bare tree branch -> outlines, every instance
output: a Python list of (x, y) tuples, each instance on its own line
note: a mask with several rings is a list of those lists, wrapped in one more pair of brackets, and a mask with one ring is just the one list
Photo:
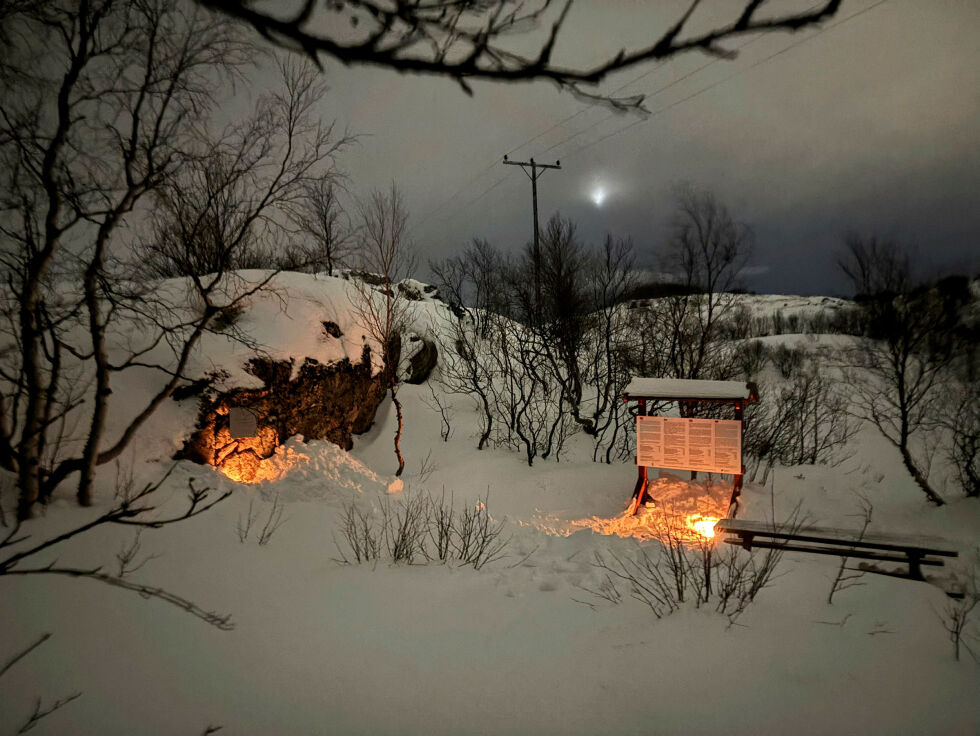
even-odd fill
[[(685, 35), (685, 31), (701, 0), (693, 0), (678, 20), (647, 45), (615, 52), (593, 66), (574, 68), (552, 62), (553, 50), (564, 28), (573, 2), (559, 3), (548, 0), (527, 3), (516, 0), (434, 0), (390, 3), (379, 0), (351, 0), (321, 3), (309, 1), (290, 17), (284, 17), (274, 3), (258, 4), (249, 0), (197, 0), (200, 4), (245, 22), (271, 44), (300, 53), (319, 63), (321, 56), (331, 57), (346, 65), (357, 64), (380, 66), (403, 72), (438, 75), (454, 79), (466, 93), (473, 94), (468, 80), (516, 81), (547, 80), (577, 96), (622, 110), (642, 110), (643, 97), (613, 98), (588, 91), (612, 73), (654, 60), (661, 60), (692, 50), (730, 59), (736, 54), (723, 43), (745, 35), (777, 31), (796, 31), (834, 17), (842, 0), (828, 0), (814, 8), (784, 15), (761, 16), (766, 0), (750, 0), (731, 21), (703, 32)], [(560, 5), (536, 53), (522, 54), (509, 50), (505, 42), (509, 36), (536, 28), (546, 20), (552, 7)]]

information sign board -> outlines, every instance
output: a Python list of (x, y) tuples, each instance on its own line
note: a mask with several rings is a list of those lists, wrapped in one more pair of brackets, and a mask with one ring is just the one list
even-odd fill
[(637, 464), (641, 466), (732, 474), (742, 473), (741, 450), (741, 421), (691, 418), (680, 418), (637, 415)]
[(247, 408), (241, 407), (231, 407), (229, 410), (229, 430), (232, 438), (245, 438), (257, 436), (257, 418), (255, 414)]

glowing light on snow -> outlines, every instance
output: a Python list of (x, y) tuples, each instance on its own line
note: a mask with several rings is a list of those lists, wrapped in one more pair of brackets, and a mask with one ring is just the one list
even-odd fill
[(687, 517), (686, 522), (687, 527), (693, 530), (699, 535), (705, 538), (714, 538), (714, 526), (720, 520), (715, 517), (706, 517), (699, 514), (692, 514)]
[(281, 480), (292, 469), (301, 464), (309, 464), (309, 457), (302, 453), (297, 452), (290, 447), (278, 446), (273, 455), (267, 458), (259, 459), (253, 452), (248, 452), (238, 455), (230, 455), (218, 466), (218, 470), (231, 480), (242, 483), (255, 484), (264, 482)]
[(596, 206), (601, 206), (606, 198), (607, 194), (605, 189), (602, 186), (594, 188), (591, 194), (591, 198), (593, 202)]
[(582, 529), (590, 529), (596, 533), (646, 540), (659, 540), (665, 544), (679, 542), (695, 547), (714, 543), (714, 525), (726, 514), (730, 485), (688, 481), (672, 477), (653, 480), (649, 488), (650, 496), (657, 501), (644, 504), (636, 515), (625, 513), (610, 517), (594, 516), (582, 519), (561, 519), (556, 515), (539, 512), (528, 524), (555, 536), (568, 536)]

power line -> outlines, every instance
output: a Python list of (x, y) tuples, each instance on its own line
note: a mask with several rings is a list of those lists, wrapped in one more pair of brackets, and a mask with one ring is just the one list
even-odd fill
[[(879, 0), (871, 5), (781, 49), (718, 81), (700, 89), (689, 95), (673, 102), (624, 127), (610, 133), (574, 150), (571, 155), (579, 153), (652, 119), (700, 95), (789, 51), (798, 47), (824, 33), (840, 26), (886, 3), (889, 0)], [(507, 178), (504, 176), (482, 191), (479, 195), (468, 201), (454, 214), (441, 220), (453, 219), (501, 184)], [(612, 118), (616, 114), (612, 114), (599, 121), (563, 139), (541, 153), (547, 153)], [(650, 96), (654, 96), (721, 60), (714, 59), (665, 86), (653, 92)], [(470, 182), (474, 180), (491, 169), (493, 164), (481, 170)], [(441, 204), (427, 216), (423, 222), (429, 220), (435, 212), (442, 208)], [(740, 50), (760, 37), (756, 36), (738, 48)], [(446, 203), (457, 197), (461, 191), (458, 190)], [(550, 127), (546, 133), (555, 128), (557, 124)], [(512, 150), (520, 150), (526, 143)], [(531, 141), (538, 139), (539, 135)]]
[[(742, 69), (738, 70), (718, 81), (700, 89), (693, 93), (655, 111), (642, 120), (637, 120), (626, 126), (610, 133), (576, 149), (571, 154), (577, 154), (643, 123), (649, 122), (652, 118), (656, 117), (706, 92), (779, 56), (812, 40), (823, 33), (838, 27), (843, 24), (888, 2), (888, 0), (879, 0), (871, 5), (851, 15), (777, 51), (765, 57)], [(550, 151), (560, 143), (544, 152)]]
[[(575, 118), (599, 106), (599, 103), (592, 103), (584, 107), (560, 120), (541, 132), (512, 149), (507, 152), (508, 156), (538, 140), (549, 133), (556, 128), (561, 127)], [(653, 68), (636, 77), (610, 92), (609, 96), (617, 94), (626, 88), (632, 85), (663, 67), (666, 62), (662, 61), (655, 64)], [(614, 117), (623, 113), (615, 112), (610, 116)], [(645, 100), (648, 96), (644, 94)]]
[[(420, 227), (431, 219), (435, 214), (453, 201), (466, 189), (484, 174), (494, 168), (497, 164), (497, 159), (494, 159), (461, 185), (457, 187), (455, 192), (426, 214), (415, 227)], [(566, 124), (577, 117), (590, 111), (600, 103), (591, 103), (555, 123), (507, 152), (508, 156), (538, 140), (553, 130)], [(611, 91), (609, 95), (614, 95), (657, 71), (664, 66), (666, 62), (659, 62), (650, 69), (635, 77)], [(650, 95), (644, 94), (645, 98), (658, 94), (660, 89)], [(715, 60), (704, 66), (708, 66), (719, 59)], [(621, 113), (613, 113), (613, 117)]]
[[(484, 174), (493, 169), (497, 162), (495, 161), (482, 168), (462, 185), (448, 198), (427, 213), (416, 227), (420, 227), (433, 218), (435, 214), (453, 201), (467, 188)], [(597, 107), (599, 103), (593, 103), (569, 115), (508, 151), (505, 155), (510, 155), (536, 141), (558, 127), (562, 127), (575, 118)], [(720, 60), (716, 58), (664, 86), (644, 95), (644, 99), (650, 99), (683, 81)], [(635, 77), (609, 93), (614, 95), (663, 67), (666, 62), (660, 62), (651, 69)], [(618, 117), (620, 113), (614, 112), (596, 123), (584, 128), (573, 135), (546, 149), (545, 153), (568, 140), (614, 117)], [(503, 178), (483, 192), (485, 194), (501, 183)], [(752, 39), (738, 48), (740, 50), (757, 39)], [(482, 194), (470, 202), (476, 201)]]
[[(496, 159), (480, 170), (455, 190), (453, 194), (427, 213), (415, 227), (419, 228), (433, 218), (435, 214), (453, 201), (466, 189), (484, 174), (493, 169), (496, 164)], [(597, 107), (599, 103), (593, 103), (565, 117), (507, 152), (508, 156), (538, 140), (557, 128), (563, 126), (577, 117)], [(643, 95), (645, 100), (649, 100), (723, 59), (715, 58), (710, 61), (685, 74), (664, 86)], [(611, 91), (609, 95), (614, 95), (657, 71), (666, 65), (666, 61), (661, 61), (648, 70), (630, 80)], [(544, 151), (548, 152), (567, 141), (621, 114), (617, 112), (613, 112), (595, 123), (582, 129), (571, 136), (558, 142)], [(740, 51), (761, 37), (755, 36), (734, 50)], [(496, 187), (503, 180), (499, 180), (483, 193), (486, 193)]]

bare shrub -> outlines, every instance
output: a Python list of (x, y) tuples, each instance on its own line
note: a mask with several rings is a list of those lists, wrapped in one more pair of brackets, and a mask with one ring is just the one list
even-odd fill
[(784, 345), (779, 345), (768, 351), (768, 357), (770, 361), (784, 379), (788, 379), (798, 374), (803, 368), (807, 360), (807, 354), (805, 350)]
[[(45, 706), (41, 697), (37, 696), (34, 701), (32, 712), (16, 732), (16, 734), (23, 734), (33, 729), (40, 721), (79, 697), (83, 694), (77, 691), (69, 695), (58, 699)], [(10, 657), (0, 668), (0, 679), (4, 676), (16, 663), (26, 657), (53, 636), (49, 633), (44, 633), (35, 641), (24, 649)]]
[(353, 560), (349, 559), (338, 545), (338, 550), (341, 556), (341, 561), (348, 564), (375, 561), (379, 559), (382, 547), (382, 538), (383, 530), (375, 523), (372, 514), (360, 508), (353, 503), (344, 506), (344, 510), (341, 520), (341, 533), (346, 541)]
[(268, 516), (264, 525), (259, 534), (258, 543), (261, 546), (265, 546), (271, 539), (273, 535), (281, 526), (286, 520), (282, 518), (284, 508), (277, 492), (270, 507)]
[(768, 351), (763, 343), (759, 340), (751, 340), (739, 345), (735, 352), (735, 357), (741, 375), (747, 380), (755, 380), (765, 365), (768, 358)]
[[(272, 536), (287, 520), (282, 518), (284, 507), (277, 492), (270, 506), (264, 523), (258, 537), (258, 544), (263, 547), (270, 541)], [(253, 527), (258, 520), (261, 512), (255, 505), (255, 498), (250, 498), (247, 512), (244, 516), (240, 513), (236, 525), (236, 532), (240, 542), (245, 544)]]
[(816, 362), (811, 362), (798, 370), (792, 381), (777, 392), (767, 392), (767, 401), (750, 406), (745, 417), (743, 451), (748, 460), (750, 480), (755, 480), (761, 469), (761, 482), (765, 483), (774, 464), (791, 465), (826, 463), (836, 464), (844, 459), (843, 450), (857, 429), (848, 412), (848, 401), (821, 372)]
[[(715, 549), (718, 540), (703, 538), (695, 540), (684, 534), (677, 516), (665, 512), (662, 519), (658, 520), (656, 537), (659, 544), (639, 547), (633, 556), (619, 555), (610, 550), (594, 553), (593, 566), (603, 572), (599, 585), (592, 588), (580, 586), (595, 597), (617, 604), (624, 598), (617, 585), (625, 584), (631, 597), (647, 605), (656, 618), (662, 618), (681, 609), (688, 602), (700, 607), (713, 601), (717, 612), (726, 616), (731, 625), (771, 582), (782, 557), (783, 550), (780, 546), (747, 552), (730, 545), (721, 550)], [(772, 524), (775, 530), (795, 531), (803, 524), (798, 505), (785, 522)]]
[[(754, 550), (738, 559), (739, 555), (738, 550), (732, 549), (727, 550), (728, 561), (723, 552), (718, 574), (719, 602), (716, 610), (726, 615), (732, 624), (755, 599), (758, 594), (770, 584), (783, 555), (783, 550), (778, 546), (758, 552)], [(793, 518), (787, 525), (776, 525), (777, 529), (781, 528), (793, 530), (801, 525)]]
[(818, 311), (802, 318), (802, 325), (803, 331), (809, 334), (828, 334), (859, 335), (863, 334), (863, 319), (859, 309), (851, 307), (839, 309)]
[(950, 442), (946, 452), (947, 459), (953, 467), (960, 486), (965, 495), (969, 497), (980, 497), (980, 387), (974, 382), (961, 384), (958, 391), (952, 391), (953, 398), (951, 411), (945, 416), (943, 423), (950, 434)]
[[(832, 604), (835, 593), (851, 587), (855, 587), (863, 584), (860, 580), (865, 573), (861, 571), (852, 571), (851, 574), (846, 574), (848, 557), (842, 556), (838, 570), (828, 595), (827, 603)], [(861, 509), (860, 514), (862, 526), (857, 536), (857, 541), (861, 541), (864, 537), (873, 515), (873, 506), (867, 497), (859, 494), (859, 500)]]
[(628, 323), (619, 304), (633, 285), (631, 243), (607, 238), (601, 248), (587, 250), (577, 241), (573, 223), (555, 216), (548, 223), (542, 238), (540, 255), (530, 248), (516, 259), (508, 258), (486, 242), (477, 240), (462, 254), (431, 266), (440, 282), (440, 291), (451, 309), (440, 347), (441, 368), (438, 380), (448, 392), (471, 397), (481, 415), (479, 448), (504, 445), (522, 453), (530, 466), (537, 459), (560, 458), (568, 437), (578, 428), (595, 439), (594, 457), (610, 456), (622, 426), (623, 407), (618, 398), (629, 379), (623, 349)]
[(733, 341), (746, 340), (754, 335), (752, 329), (752, 315), (746, 304), (734, 303), (732, 309), (719, 321), (718, 332), (719, 339)]
[(117, 576), (121, 578), (139, 570), (152, 559), (156, 559), (160, 555), (147, 555), (140, 560), (138, 557), (142, 547), (141, 537), (143, 530), (142, 528), (137, 530), (132, 542), (122, 546), (115, 556), (118, 564), (117, 572)]
[(469, 564), (478, 570), (486, 564), (501, 558), (509, 540), (502, 538), (503, 522), (494, 522), (487, 507), (488, 493), (484, 499), (458, 513), (453, 531), (453, 550), (456, 557), (462, 564)]
[(382, 537), (388, 555), (392, 562), (413, 564), (417, 558), (425, 556), (424, 544), (428, 531), (428, 500), (420, 494), (406, 496), (403, 502), (392, 508), (390, 497), (386, 496), (382, 508)]
[(242, 544), (246, 541), (250, 533), (253, 524), (257, 518), (258, 512), (254, 510), (254, 498), (250, 498), (247, 514), (243, 517), (240, 513), (236, 527), (237, 536)]
[(971, 632), (972, 616), (980, 601), (980, 579), (978, 579), (978, 563), (980, 563), (980, 548), (974, 556), (976, 561), (972, 567), (969, 578), (966, 582), (959, 597), (947, 600), (942, 610), (938, 614), (954, 648), (954, 659), (959, 662), (961, 650), (966, 650), (976, 662), (980, 662), (980, 652), (971, 647), (968, 641), (980, 641), (980, 634)]
[(392, 562), (413, 564), (420, 560), (458, 561), (461, 565), (471, 565), (478, 570), (487, 564), (502, 559), (510, 539), (502, 536), (504, 522), (494, 522), (486, 506), (488, 496), (461, 511), (454, 510), (451, 494), (448, 503), (444, 493), (439, 500), (420, 494), (406, 496), (402, 502), (394, 505), (388, 495), (383, 499), (376, 514), (361, 509), (353, 502), (345, 506), (341, 521), (341, 532), (349, 552), (340, 549), (340, 561), (347, 564), (375, 561), (384, 556)]
[(354, 253), (355, 227), (338, 200), (337, 191), (340, 177), (331, 171), (304, 183), (303, 194), (293, 215), (294, 219), (305, 239), (297, 248), (297, 255), (302, 263), (301, 267), (310, 269), (315, 272), (324, 271), (330, 276), (334, 275), (334, 270), (345, 265)]
[(603, 584), (600, 588), (601, 598), (617, 603), (623, 598), (616, 587), (616, 580), (627, 585), (631, 597), (647, 605), (656, 618), (662, 618), (678, 609), (679, 603), (676, 598), (676, 589), (671, 580), (669, 574), (661, 564), (663, 557), (662, 548), (658, 547), (654, 558), (642, 546), (637, 552), (635, 558), (620, 556), (608, 549), (604, 555), (597, 550), (594, 554), (593, 566), (604, 571)]
[(398, 463), (396, 477), (404, 472), (405, 462), (401, 449), (404, 421), (402, 404), (398, 396), (400, 385), (398, 362), (402, 336), (411, 320), (412, 308), (411, 302), (395, 284), (411, 275), (416, 264), (407, 224), (409, 215), (400, 193), (393, 181), (388, 191), (374, 190), (368, 199), (360, 203), (356, 245), (359, 264), (369, 276), (353, 280), (354, 289), (350, 294), (351, 304), (360, 324), (380, 346), (388, 387), (396, 413), (396, 430), (393, 439), (394, 453)]
[(430, 497), (430, 523), (428, 529), (429, 538), (434, 546), (434, 558), (442, 562), (448, 561), (452, 546), (452, 536), (455, 518), (451, 495), (447, 504), (444, 490), (438, 502)]
[(427, 381), (426, 384), (429, 390), (431, 398), (431, 403), (423, 397), (422, 402), (429, 408), (439, 413), (441, 422), (440, 427), (440, 436), (443, 442), (448, 442), (453, 433), (452, 420), (454, 417), (454, 412), (449, 404), (439, 397), (432, 382)]

